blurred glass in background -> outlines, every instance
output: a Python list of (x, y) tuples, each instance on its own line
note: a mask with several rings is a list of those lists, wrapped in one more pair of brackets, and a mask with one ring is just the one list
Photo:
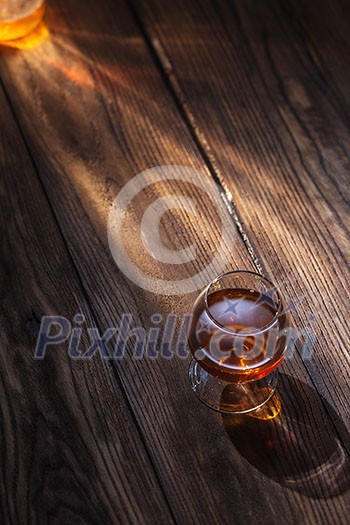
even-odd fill
[(0, 0), (0, 41), (7, 41), (23, 37), (32, 31), (39, 24), (43, 17), (45, 9), (46, 0)]

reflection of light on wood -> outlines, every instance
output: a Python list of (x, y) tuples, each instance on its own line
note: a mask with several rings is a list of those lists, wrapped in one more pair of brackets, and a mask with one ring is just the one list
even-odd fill
[(94, 89), (94, 81), (85, 63), (74, 59), (74, 57), (70, 57), (69, 65), (64, 63), (64, 62), (56, 60), (48, 55), (45, 59), (47, 64), (66, 77), (70, 81), (80, 86), (85, 88)]
[[(70, 80), (84, 87), (95, 89), (95, 83), (92, 77), (90, 70), (96, 70), (103, 81), (107, 79), (110, 82), (126, 89), (128, 89), (128, 85), (118, 71), (113, 71), (89, 58), (88, 56), (83, 54), (73, 46), (56, 36), (55, 39), (55, 44), (62, 48), (65, 52), (69, 54), (69, 65), (61, 63), (63, 62), (56, 60), (54, 61), (50, 60), (49, 65), (53, 67), (62, 73)], [(96, 35), (92, 34), (94, 39)], [(82, 71), (84, 67), (86, 71)], [(49, 57), (45, 57), (46, 60)]]
[(21, 38), (0, 42), (0, 45), (13, 48), (20, 49), (29, 49), (37, 46), (47, 39), (49, 35), (48, 26), (42, 21), (31, 33)]
[(251, 417), (262, 420), (267, 420), (274, 419), (281, 412), (282, 406), (279, 396), (276, 393), (265, 405), (252, 412), (247, 415)]

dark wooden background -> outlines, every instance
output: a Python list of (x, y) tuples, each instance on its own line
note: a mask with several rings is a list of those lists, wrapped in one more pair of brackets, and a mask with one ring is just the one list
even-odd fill
[[(51, 0), (45, 20), (50, 35), (39, 44), (27, 49), (5, 46), (0, 47), (1, 286), (0, 419), (1, 524), (108, 524), (112, 523), (247, 524), (349, 523), (350, 504), (349, 315), (349, 217), (350, 5), (346, 0), (227, 1), (119, 0)], [(316, 335), (312, 360), (301, 359), (301, 345), (283, 365), (278, 389), (283, 411), (273, 420), (218, 415), (201, 405), (190, 390), (187, 377), (188, 359), (133, 359), (131, 342), (125, 360), (105, 363), (97, 356), (90, 361), (69, 360), (65, 345), (49, 350), (44, 361), (32, 359), (42, 315), (58, 314), (72, 320), (76, 312), (84, 312), (87, 326), (97, 326), (102, 334), (108, 326), (117, 326), (123, 312), (133, 312), (135, 322), (147, 327), (154, 312), (182, 314), (190, 310), (195, 294), (171, 297), (145, 292), (123, 276), (112, 259), (107, 242), (107, 217), (110, 204), (127, 181), (146, 168), (165, 164), (183, 164), (200, 170), (217, 181), (217, 198), (226, 200), (225, 212), (231, 223), (234, 248), (225, 250), (230, 267), (260, 270), (280, 285), (289, 302), (297, 330)], [(184, 278), (197, 272), (217, 246), (217, 215), (194, 186), (187, 189), (206, 218), (198, 225), (169, 215), (163, 225), (169, 239), (176, 239), (177, 248), (187, 246), (195, 234), (199, 254), (191, 266), (179, 270)], [(165, 278), (174, 275), (161, 263), (155, 270)], [(131, 238), (142, 213), (137, 211), (129, 232)], [(164, 186), (154, 185), (154, 197), (166, 194)]]

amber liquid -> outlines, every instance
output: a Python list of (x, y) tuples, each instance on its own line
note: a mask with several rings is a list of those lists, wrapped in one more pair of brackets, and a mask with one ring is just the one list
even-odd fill
[(0, 2), (4, 2), (6, 5), (1, 5), (0, 10), (0, 41), (6, 41), (20, 38), (31, 32), (39, 24), (43, 17), (45, 9), (45, 0), (28, 0), (23, 3), (14, 2), (10, 0), (0, 0)]
[(210, 374), (228, 382), (240, 382), (251, 381), (260, 379), (273, 371), (283, 358), (285, 348), (286, 338), (282, 331), (285, 327), (287, 322), (286, 315), (277, 315), (277, 309), (270, 298), (252, 290), (240, 289), (225, 289), (213, 292), (207, 297), (209, 314), (205, 306), (203, 296), (198, 299), (195, 305), (189, 337), (189, 344), (191, 351), (202, 367)]

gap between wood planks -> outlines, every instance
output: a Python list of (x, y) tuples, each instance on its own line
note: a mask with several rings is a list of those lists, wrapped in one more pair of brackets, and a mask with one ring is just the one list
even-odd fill
[[(57, 217), (59, 217), (59, 214), (57, 214)], [(118, 374), (118, 378), (119, 380), (119, 376)], [(215, 174), (215, 169), (214, 172)], [(124, 393), (124, 388), (123, 391)], [(40, 175), (39, 176), (40, 178)], [(317, 390), (316, 391), (317, 393)]]
[[(258, 273), (265, 276), (267, 273), (263, 262), (259, 257), (247, 232), (244, 227), (234, 203), (232, 193), (230, 192), (223, 179), (220, 175), (221, 171), (216, 162), (215, 157), (211, 150), (210, 146), (196, 121), (196, 119), (187, 102), (186, 97), (178, 81), (171, 62), (161, 42), (143, 22), (142, 18), (139, 14), (133, 0), (127, 0), (131, 12), (137, 26), (144, 38), (154, 62), (157, 67), (164, 82), (172, 97), (185, 124), (199, 151), (206, 163), (208, 169), (220, 192), (222, 198), (237, 230)], [(320, 392), (316, 382), (308, 368), (303, 361), (299, 347), (296, 344), (296, 349), (305, 370), (320, 398), (326, 412), (330, 418), (333, 427), (348, 456), (350, 457), (350, 451), (349, 444), (343, 438), (331, 416)]]
[(244, 228), (241, 220), (232, 199), (232, 195), (224, 183), (220, 179), (220, 171), (215, 161), (215, 158), (210, 149), (210, 147), (196, 122), (195, 118), (187, 103), (178, 81), (173, 71), (172, 65), (167, 55), (158, 38), (152, 36), (143, 25), (132, 0), (127, 0), (131, 12), (137, 26), (144, 38), (151, 55), (164, 82), (171, 95), (182, 118), (201, 155), (202, 156), (213, 179), (217, 186), (223, 201), (243, 243), (247, 250), (258, 273), (262, 275), (267, 274), (262, 261), (259, 258), (247, 233)]

